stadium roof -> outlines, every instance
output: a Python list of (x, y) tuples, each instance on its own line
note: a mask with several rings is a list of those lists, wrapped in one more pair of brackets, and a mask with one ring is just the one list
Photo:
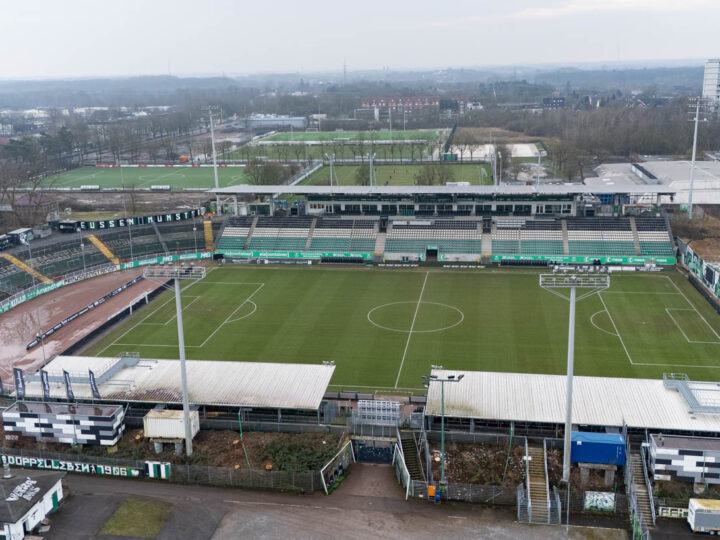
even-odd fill
[[(318, 409), (334, 372), (335, 365), (321, 365), (245, 362), (187, 360), (187, 370), (189, 401), (197, 405), (205, 405), (313, 410)], [(93, 396), (87, 378), (89, 370), (93, 370), (98, 379), (98, 390), (103, 400), (116, 401), (163, 403), (182, 403), (182, 393), (179, 360), (140, 359), (135, 365), (120, 366), (118, 358), (97, 357), (59, 356), (46, 365), (45, 369), (50, 376), (50, 398), (65, 398), (65, 385), (61, 382), (52, 382), (65, 370), (71, 374), (73, 390), (76, 398), (91, 400)], [(43, 397), (40, 381), (26, 381), (26, 393), (27, 397)], [(108, 379), (103, 381), (103, 372), (113, 373)]]
[(527, 196), (538, 195), (571, 195), (594, 194), (627, 194), (648, 195), (659, 194), (670, 195), (675, 193), (675, 189), (660, 185), (626, 185), (622, 186), (606, 185), (561, 184), (545, 185), (538, 188), (531, 185), (510, 185), (504, 184), (499, 186), (345, 186), (283, 185), (236, 185), (209, 190), (212, 192), (226, 195), (257, 194), (342, 195), (401, 195), (426, 194), (513, 195)]
[[(687, 403), (677, 391), (664, 388), (663, 380), (579, 376), (574, 378), (573, 397), (573, 424), (593, 426), (608, 426), (621, 427), (624, 421), (630, 428), (708, 432), (720, 432), (720, 414), (707, 414), (691, 413)], [(445, 384), (445, 415), (450, 417), (519, 422), (560, 424), (565, 422), (566, 379), (564, 375), (553, 375), (437, 370), (433, 370), (432, 374), (440, 376), (464, 374), (462, 382)], [(441, 390), (439, 384), (432, 384), (429, 389), (426, 410), (426, 415), (441, 416)]]

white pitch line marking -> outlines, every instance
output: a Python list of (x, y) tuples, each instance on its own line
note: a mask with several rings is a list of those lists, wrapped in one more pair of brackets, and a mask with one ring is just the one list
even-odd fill
[(635, 365), (634, 364), (620, 333), (605, 303), (601, 292), (598, 292), (598, 295), (605, 310), (608, 314), (608, 316), (618, 337), (631, 365)]
[(427, 281), (430, 272), (425, 272), (425, 276), (419, 298), (417, 303), (416, 308), (408, 335), (404, 351), (396, 380), (395, 387), (398, 388), (399, 380), (404, 363), (416, 320), (417, 314), (418, 314)]

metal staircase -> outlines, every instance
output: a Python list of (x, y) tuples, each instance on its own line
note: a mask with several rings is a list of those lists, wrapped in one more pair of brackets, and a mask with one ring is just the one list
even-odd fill
[(645, 479), (642, 456), (639, 451), (632, 451), (628, 456), (628, 461), (626, 466), (630, 468), (632, 482), (630, 492), (632, 497), (634, 496), (638, 512), (638, 518), (645, 529), (653, 527), (653, 519), (654, 509), (652, 508), (651, 495), (648, 490), (648, 485)]
[(421, 467), (419, 462), (417, 449), (414, 437), (412, 432), (400, 432), (401, 444), (406, 467), (410, 475), (411, 480), (424, 480)]

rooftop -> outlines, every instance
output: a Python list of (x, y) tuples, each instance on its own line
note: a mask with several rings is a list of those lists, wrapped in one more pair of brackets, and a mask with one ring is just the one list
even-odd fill
[(311, 195), (339, 194), (348, 195), (405, 195), (420, 194), (507, 195), (517, 195), (527, 197), (535, 195), (572, 195), (595, 194), (632, 194), (645, 195), (662, 194), (671, 195), (676, 191), (668, 186), (639, 184), (615, 185), (551, 184), (538, 187), (531, 185), (510, 185), (504, 184), (499, 186), (476, 185), (462, 186), (328, 186), (302, 185), (237, 185), (213, 189), (209, 192), (227, 195), (240, 194), (288, 194)]
[[(631, 428), (644, 428), (668, 431), (688, 431), (720, 433), (720, 414), (691, 413), (685, 400), (679, 392), (665, 387), (662, 379), (642, 379), (576, 376), (574, 380), (573, 423), (581, 426), (620, 427), (625, 423)], [(565, 420), (566, 377), (562, 375), (433, 370), (433, 374), (440, 376), (465, 374), (462, 382), (445, 385), (445, 414), (450, 417), (535, 423), (562, 424)], [(429, 389), (426, 410), (427, 415), (439, 416), (441, 408), (440, 384), (432, 384)]]
[(36, 504), (41, 500), (43, 496), (63, 478), (66, 473), (53, 471), (24, 469), (11, 469), (12, 478), (7, 479), (0, 477), (0, 497), (2, 501), (0, 505), (0, 523), (17, 523)]
[[(186, 364), (190, 403), (197, 405), (314, 410), (318, 409), (334, 372), (334, 365), (188, 360)], [(88, 370), (93, 370), (96, 374), (108, 372), (109, 377), (101, 383), (98, 375), (98, 390), (104, 401), (163, 403), (182, 403), (182, 391), (179, 360), (155, 359), (140, 359), (135, 362), (122, 362), (119, 358), (101, 357), (59, 356), (46, 365), (45, 369), (50, 375), (50, 394), (52, 398), (65, 398), (65, 385), (53, 376), (65, 370), (72, 375), (72, 388), (77, 399), (92, 400), (93, 396), (87, 376)], [(43, 394), (41, 383), (28, 377), (25, 396), (41, 398)]]

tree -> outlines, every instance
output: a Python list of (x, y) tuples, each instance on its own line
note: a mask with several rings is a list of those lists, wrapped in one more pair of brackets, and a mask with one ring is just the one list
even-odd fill
[(285, 180), (289, 177), (289, 172), (286, 168), (279, 164), (272, 163), (268, 163), (255, 159), (249, 162), (245, 168), (245, 173), (248, 178), (248, 183), (252, 185), (276, 185), (283, 184)]
[(362, 186), (370, 186), (370, 167), (369, 163), (367, 164), (363, 164), (358, 167), (355, 172), (355, 184)]

